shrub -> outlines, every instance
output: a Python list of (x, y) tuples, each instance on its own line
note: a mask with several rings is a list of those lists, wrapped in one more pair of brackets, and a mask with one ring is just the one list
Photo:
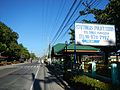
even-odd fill
[(94, 79), (84, 75), (82, 76), (78, 75), (80, 76), (76, 76), (71, 79), (72, 83), (74, 83), (75, 88), (79, 89), (78, 88), (80, 89), (91, 90), (110, 90), (111, 85), (107, 83), (102, 82), (98, 80)]
[(97, 69), (96, 73), (103, 76), (111, 78), (111, 69), (108, 68), (108, 66), (104, 66), (102, 67)]

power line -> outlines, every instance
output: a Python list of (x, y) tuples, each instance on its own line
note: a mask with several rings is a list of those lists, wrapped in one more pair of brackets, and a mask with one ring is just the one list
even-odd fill
[[(61, 32), (59, 31), (60, 33), (57, 34), (56, 36), (58, 35), (58, 37), (55, 39), (55, 41), (53, 42), (53, 45), (57, 40), (63, 31), (65, 29), (66, 25), (68, 25), (68, 22), (70, 21), (71, 18), (71, 19), (77, 8), (78, 7), (78, 3), (74, 11), (73, 11), (72, 15), (70, 17), (63, 28), (61, 26), (62, 29)], [(96, 2), (97, 0), (94, 1), (94, 2), (91, 2), (92, 0), (89, 2), (89, 5), (88, 5), (89, 7), (87, 7), (83, 11), (86, 12), (85, 14), (87, 14), (87, 16), (86, 17), (87, 17), (90, 12), (86, 12), (89, 9), (89, 7), (91, 7), (94, 4), (95, 7), (101, 2), (97, 3), (97, 5), (95, 5)], [(77, 21), (79, 19), (80, 16), (82, 16), (82, 15), (80, 15), (72, 22), (72, 24), (71, 23), (67, 31), (64, 33), (63, 37), (66, 35), (67, 32), (69, 31), (69, 29), (72, 27), (72, 25), (75, 23), (75, 21)], [(82, 2), (82, 0), (81, 1)], [(86, 18), (84, 17), (84, 18)], [(60, 29), (59, 30), (60, 30)]]
[[(89, 2), (89, 5), (88, 4), (84, 11), (86, 10), (89, 9), (90, 6), (93, 5), (96, 1), (96, 0), (92, 2), (92, 0)], [(63, 28), (60, 33), (58, 35), (54, 42), (53, 42), (53, 44), (56, 42), (65, 28), (67, 24)], [(69, 28), (73, 25), (76, 20), (78, 20), (80, 16), (78, 16), (72, 24), (70, 26)], [(69, 22), (70, 19), (70, 20), (74, 13), (71, 16), (69, 19), (67, 23)], [(78, 6), (76, 7), (76, 9), (74, 10), (74, 12), (76, 11)], [(81, 3), (83, 1), (81, 0), (79, 3)], [(90, 4), (92, 4), (90, 5)], [(79, 4), (78, 4), (79, 5)], [(67, 31), (68, 31), (68, 30)]]
[(69, 11), (66, 16), (62, 23), (57, 32), (53, 38), (51, 43), (52, 43), (59, 33), (64, 24), (67, 19), (67, 18), (71, 12), (77, 1), (78, 0), (75, 0), (72, 5), (70, 9), (69, 10)]
[(72, 17), (81, 3), (83, 0), (81, 0), (77, 5), (74, 10), (72, 14), (69, 18), (65, 25), (64, 26), (61, 31), (58, 35), (54, 42), (52, 43), (54, 44), (60, 36), (63, 31)]
[[(53, 24), (53, 26), (51, 28), (52, 31), (55, 28), (55, 26), (57, 26), (58, 23), (59, 22), (59, 19), (61, 15), (66, 3), (66, 0), (64, 0), (64, 2), (62, 0), (60, 4), (60, 6), (58, 10), (56, 17), (54, 21), (55, 21), (55, 24)], [(63, 2), (63, 5), (62, 5), (62, 2)], [(61, 7), (62, 6), (62, 7)], [(51, 32), (52, 33), (52, 32)], [(51, 35), (51, 34), (50, 35)]]
[[(85, 13), (84, 14), (84, 15), (87, 14), (88, 15), (90, 13), (85, 11), (88, 11), (89, 10), (91, 6), (97, 2), (97, 0), (94, 0), (92, 3), (92, 0), (88, 3), (90, 4), (86, 3), (86, 5), (84, 4), (86, 7), (84, 10), (84, 12), (87, 12)], [(63, 31), (70, 20), (74, 13), (72, 13), (72, 14), (65, 26), (63, 27), (60, 33), (58, 33), (58, 35), (56, 39), (54, 40), (53, 44), (57, 41)], [(78, 20), (80, 16), (81, 16), (83, 15), (79, 15), (70, 26), (68, 30), (64, 33), (63, 38), (66, 33), (67, 33), (74, 23), (74, 22)], [(75, 9), (74, 12), (76, 11)], [(96, 4), (96, 6), (97, 6), (97, 5)], [(78, 6), (77, 5), (77, 7), (78, 7)]]
[(94, 3), (93, 7), (97, 7), (102, 1), (103, 0), (99, 0), (98, 4), (96, 1), (96, 6)]
[[(65, 33), (64, 33), (62, 37), (64, 37), (69, 30), (75, 22), (76, 21), (78, 20), (80, 16), (81, 16), (83, 15), (79, 15), (73, 22), (69, 27)], [(91, 0), (89, 4), (91, 3), (91, 5), (89, 5), (89, 7), (93, 5), (96, 1), (97, 0), (95, 0), (93, 4), (91, 1), (93, 0)], [(83, 10), (86, 11), (88, 9), (86, 8)], [(89, 12), (85, 13), (87, 14), (88, 17)], [(97, 3), (96, 7), (98, 5)]]
[(62, 37), (64, 37), (69, 30), (75, 22), (76, 21), (79, 19), (80, 15), (73, 21), (73, 22), (66, 31), (63, 35)]
[(83, 0), (81, 0), (77, 5), (72, 14), (68, 20), (66, 24), (63, 29), (68, 25), (68, 23), (73, 16), (74, 14), (77, 10), (77, 9)]

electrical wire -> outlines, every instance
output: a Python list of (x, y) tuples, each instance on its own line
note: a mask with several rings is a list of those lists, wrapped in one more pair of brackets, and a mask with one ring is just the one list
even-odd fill
[[(80, 15), (73, 21), (73, 22), (66, 31), (62, 36), (62, 38), (66, 35), (69, 30), (75, 22), (76, 21), (79, 19)], [(86, 17), (83, 18), (86, 18), (88, 16), (89, 13), (86, 13), (87, 15)], [(90, 2), (92, 4), (90, 6), (94, 4), (95, 2), (94, 0), (94, 3)], [(85, 12), (87, 8), (85, 8), (84, 10)], [(97, 3), (96, 7), (98, 5)], [(99, 2), (99, 4), (100, 4), (100, 3)]]
[[(51, 26), (51, 30), (52, 30), (56, 28), (55, 26), (57, 26), (58, 25), (59, 19), (61, 17), (61, 15), (66, 3), (66, 0), (64, 0), (64, 2), (62, 0), (60, 4), (60, 6), (58, 10), (56, 17), (54, 21), (56, 22), (53, 24), (53, 26)], [(63, 2), (63, 5), (62, 5), (62, 2)], [(62, 7), (61, 7), (62, 6)], [(52, 32), (51, 33), (52, 33)], [(51, 35), (51, 34), (50, 34)], [(50, 37), (50, 36), (49, 37)]]
[(73, 3), (66, 16), (62, 23), (57, 32), (53, 38), (51, 43), (54, 42), (55, 39), (59, 33), (64, 24), (67, 19), (67, 18), (71, 12), (77, 1), (78, 0), (75, 0)]
[[(94, 0), (92, 3), (92, 0), (89, 2), (89, 6), (88, 4), (87, 7), (83, 10), (86, 12), (89, 8), (90, 7), (96, 3), (97, 1), (98, 0)], [(68, 23), (70, 21), (71, 17), (70, 18), (66, 24), (58, 35), (58, 37), (54, 40), (53, 44), (57, 41), (63, 31)], [(75, 22), (76, 21), (78, 20), (81, 15), (79, 15), (70, 26), (68, 30), (63, 34), (63, 38), (65, 35), (69, 30)], [(88, 11), (86, 14), (88, 15), (89, 13)], [(97, 6), (97, 5), (96, 4), (96, 6)], [(73, 17), (73, 14), (72, 15)]]
[(79, 6), (83, 0), (81, 0), (77, 5), (74, 10), (72, 14), (69, 18), (68, 20), (62, 29), (53, 43), (54, 44), (60, 36), (63, 31), (68, 24), (74, 14)]

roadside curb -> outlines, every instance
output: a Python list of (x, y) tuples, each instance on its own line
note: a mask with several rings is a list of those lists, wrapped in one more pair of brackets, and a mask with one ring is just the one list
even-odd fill
[(66, 90), (73, 90), (68, 84), (67, 82), (63, 80), (60, 76), (56, 75), (55, 75), (62, 84), (64, 85), (65, 89)]
[(46, 66), (48, 69), (49, 67), (49, 70), (53, 72), (53, 73), (56, 77), (61, 83), (64, 87), (65, 90), (75, 90), (71, 87), (70, 87), (66, 81), (62, 79), (62, 77), (58, 74), (58, 70), (57, 72), (56, 70), (51, 68), (50, 66)]
[(8, 65), (0, 66), (0, 70), (7, 68), (11, 68), (15, 66), (22, 65), (30, 62), (26, 62), (24, 63), (20, 63)]

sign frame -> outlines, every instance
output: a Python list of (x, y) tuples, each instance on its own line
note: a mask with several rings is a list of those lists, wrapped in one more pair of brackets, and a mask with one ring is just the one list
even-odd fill
[(99, 46), (115, 46), (116, 44), (116, 36), (115, 29), (115, 25), (98, 24), (82, 23), (75, 23), (75, 43), (78, 44), (84, 45)]

